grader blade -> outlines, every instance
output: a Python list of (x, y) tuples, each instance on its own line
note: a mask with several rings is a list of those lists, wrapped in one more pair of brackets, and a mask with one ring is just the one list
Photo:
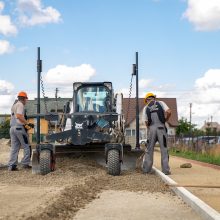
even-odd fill
[(32, 174), (40, 174), (40, 170), (39, 157), (39, 152), (37, 150), (33, 150), (32, 159)]

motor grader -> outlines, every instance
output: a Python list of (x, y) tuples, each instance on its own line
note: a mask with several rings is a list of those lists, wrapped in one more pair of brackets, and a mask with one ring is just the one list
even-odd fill
[[(94, 152), (105, 152), (105, 161), (107, 165), (107, 172), (111, 175), (120, 175), (121, 171), (121, 165), (123, 161), (124, 152), (131, 152), (127, 161), (131, 162), (130, 156), (137, 158), (142, 152), (139, 143), (139, 115), (138, 92), (138, 52), (136, 52), (136, 64), (133, 64), (133, 70), (131, 79), (126, 119), (127, 120), (129, 110), (133, 76), (136, 76), (136, 145), (135, 149), (131, 149), (131, 145), (125, 143), (125, 130), (124, 132), (125, 121), (123, 111), (123, 94), (114, 94), (112, 84), (111, 82), (77, 82), (73, 83), (73, 96), (71, 101), (66, 103), (63, 109), (63, 113), (60, 115), (56, 113), (48, 112), (45, 99), (45, 95), (41, 73), (42, 71), (42, 61), (40, 58), (40, 47), (38, 47), (37, 72), (38, 72), (37, 93), (37, 112), (36, 116), (37, 122), (37, 131), (36, 135), (37, 143), (36, 148), (33, 152), (32, 159), (32, 173), (46, 174), (55, 170), (56, 155), (57, 153)], [(40, 117), (44, 117), (50, 123), (55, 121), (58, 128), (53, 132), (48, 134), (46, 142), (40, 142)], [(40, 112), (40, 87), (44, 97), (44, 101), (46, 113), (42, 114)]]
[[(105, 158), (107, 165), (107, 172), (111, 175), (119, 175), (121, 172), (121, 164), (123, 160), (123, 150), (130, 151), (132, 146), (128, 145), (125, 145), (124, 126), (124, 121), (122, 105), (123, 95), (119, 94), (114, 95), (112, 84), (111, 82), (91, 82), (87, 83), (82, 82), (73, 83), (73, 99), (65, 104), (63, 113), (55, 119), (59, 121), (59, 132), (54, 133), (47, 135), (47, 143), (41, 143), (37, 144), (36, 149), (33, 153), (32, 162), (33, 171), (44, 175), (54, 170), (55, 168), (55, 156), (57, 152), (96, 152), (105, 151)], [(45, 119), (50, 120), (55, 115), (50, 113), (45, 116)]]

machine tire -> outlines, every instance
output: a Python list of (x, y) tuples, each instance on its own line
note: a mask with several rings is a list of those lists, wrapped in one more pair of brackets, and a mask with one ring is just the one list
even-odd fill
[(51, 151), (46, 149), (44, 151), (43, 149), (40, 153), (40, 174), (45, 175), (51, 172)]
[(108, 151), (107, 160), (108, 174), (113, 175), (113, 176), (120, 175), (121, 171), (121, 168), (120, 155), (119, 151), (115, 149), (111, 149)]

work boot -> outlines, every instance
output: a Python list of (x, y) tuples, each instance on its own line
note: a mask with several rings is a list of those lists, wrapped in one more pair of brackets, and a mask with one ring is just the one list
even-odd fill
[(164, 172), (165, 175), (171, 175), (171, 172), (169, 170), (168, 172)]
[(15, 166), (9, 166), (8, 169), (8, 171), (18, 171), (18, 168)]
[(144, 172), (144, 174), (148, 174), (152, 175), (156, 174), (155, 170), (151, 169), (152, 170), (148, 172)]
[(25, 169), (32, 169), (32, 166), (28, 165), (22, 165), (22, 168)]

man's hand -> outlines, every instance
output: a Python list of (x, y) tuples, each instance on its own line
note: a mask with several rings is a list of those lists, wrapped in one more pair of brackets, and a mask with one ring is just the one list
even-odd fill
[(171, 115), (171, 110), (169, 108), (165, 113), (165, 121), (168, 121)]

